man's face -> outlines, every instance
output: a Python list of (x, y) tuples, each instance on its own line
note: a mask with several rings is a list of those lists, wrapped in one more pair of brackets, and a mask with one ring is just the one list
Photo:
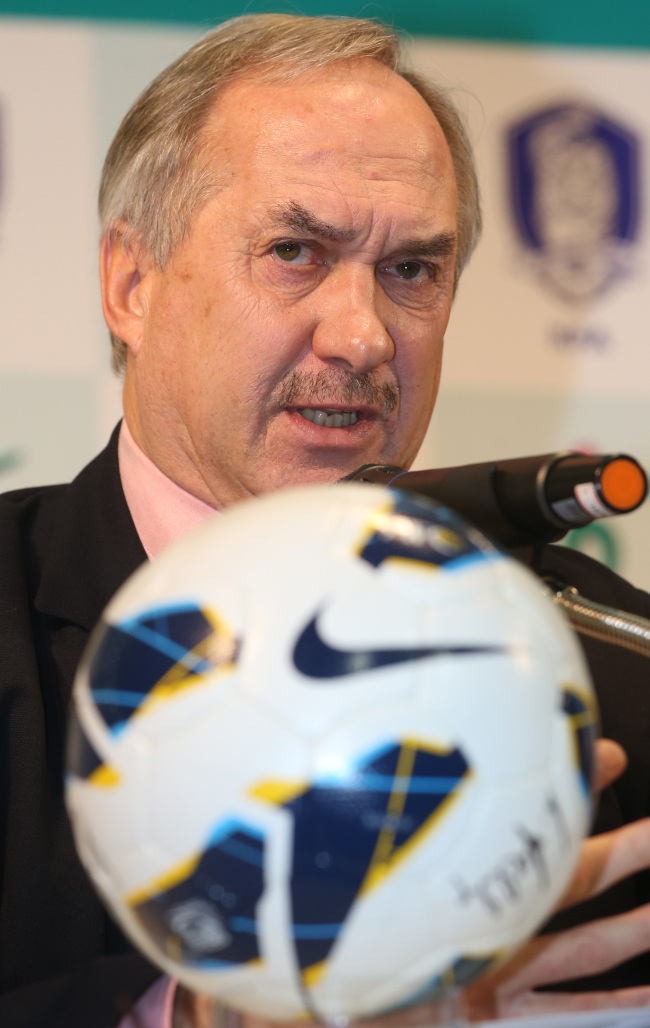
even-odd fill
[(126, 418), (137, 441), (164, 473), (217, 507), (286, 485), (333, 481), (369, 462), (410, 465), (426, 430), (438, 388), (443, 340), (451, 306), (454, 271), (457, 195), (451, 158), (440, 127), (424, 101), (403, 79), (369, 59), (337, 64), (281, 84), (266, 84), (254, 77), (233, 83), (220, 95), (203, 138), (221, 186), (194, 215), (190, 234), (162, 270), (150, 269), (137, 286), (142, 328), (131, 340), (125, 391)]

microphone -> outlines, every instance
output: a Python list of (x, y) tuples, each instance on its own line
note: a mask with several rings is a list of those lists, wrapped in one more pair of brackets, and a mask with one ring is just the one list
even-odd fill
[(534, 456), (413, 472), (394, 466), (366, 464), (343, 479), (380, 484), (416, 492), (434, 499), (455, 510), (505, 547), (511, 549), (557, 541), (572, 529), (584, 526), (596, 519), (633, 511), (644, 502), (647, 491), (647, 479), (643, 467), (632, 457), (626, 454), (586, 455), (571, 450)]

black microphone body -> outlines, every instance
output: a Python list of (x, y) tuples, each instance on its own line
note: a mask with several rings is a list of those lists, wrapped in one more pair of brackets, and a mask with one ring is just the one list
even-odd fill
[(430, 470), (408, 472), (396, 466), (365, 465), (344, 479), (370, 482), (413, 491), (438, 501), (458, 512), (507, 549), (517, 549), (558, 541), (571, 529), (587, 525), (597, 518), (632, 511), (644, 501), (647, 490), (647, 480), (644, 471), (635, 459), (624, 454), (604, 455), (586, 455), (570, 451)]

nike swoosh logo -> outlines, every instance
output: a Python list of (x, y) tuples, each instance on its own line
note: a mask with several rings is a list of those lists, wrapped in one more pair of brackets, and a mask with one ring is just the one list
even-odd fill
[(382, 667), (434, 657), (495, 654), (507, 653), (507, 647), (479, 646), (432, 646), (419, 648), (343, 650), (329, 645), (319, 634), (317, 622), (318, 613), (304, 629), (296, 643), (293, 654), (293, 661), (297, 670), (307, 677), (318, 679), (339, 678)]

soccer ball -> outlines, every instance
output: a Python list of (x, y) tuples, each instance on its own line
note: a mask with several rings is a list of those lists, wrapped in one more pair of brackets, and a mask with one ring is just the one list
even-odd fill
[(536, 578), (449, 510), (412, 494), (351, 483), (285, 491), (231, 508), (139, 570), (113, 598), (90, 642), (75, 683), (66, 795), (79, 852), (99, 891), (129, 936), (151, 960), (194, 990), (216, 996), (234, 1007), (271, 1018), (315, 1017), (325, 1020), (366, 1016), (431, 996), (451, 983), (464, 984), (526, 939), (550, 912), (567, 884), (591, 816), (590, 784), (596, 707), (578, 642)]

